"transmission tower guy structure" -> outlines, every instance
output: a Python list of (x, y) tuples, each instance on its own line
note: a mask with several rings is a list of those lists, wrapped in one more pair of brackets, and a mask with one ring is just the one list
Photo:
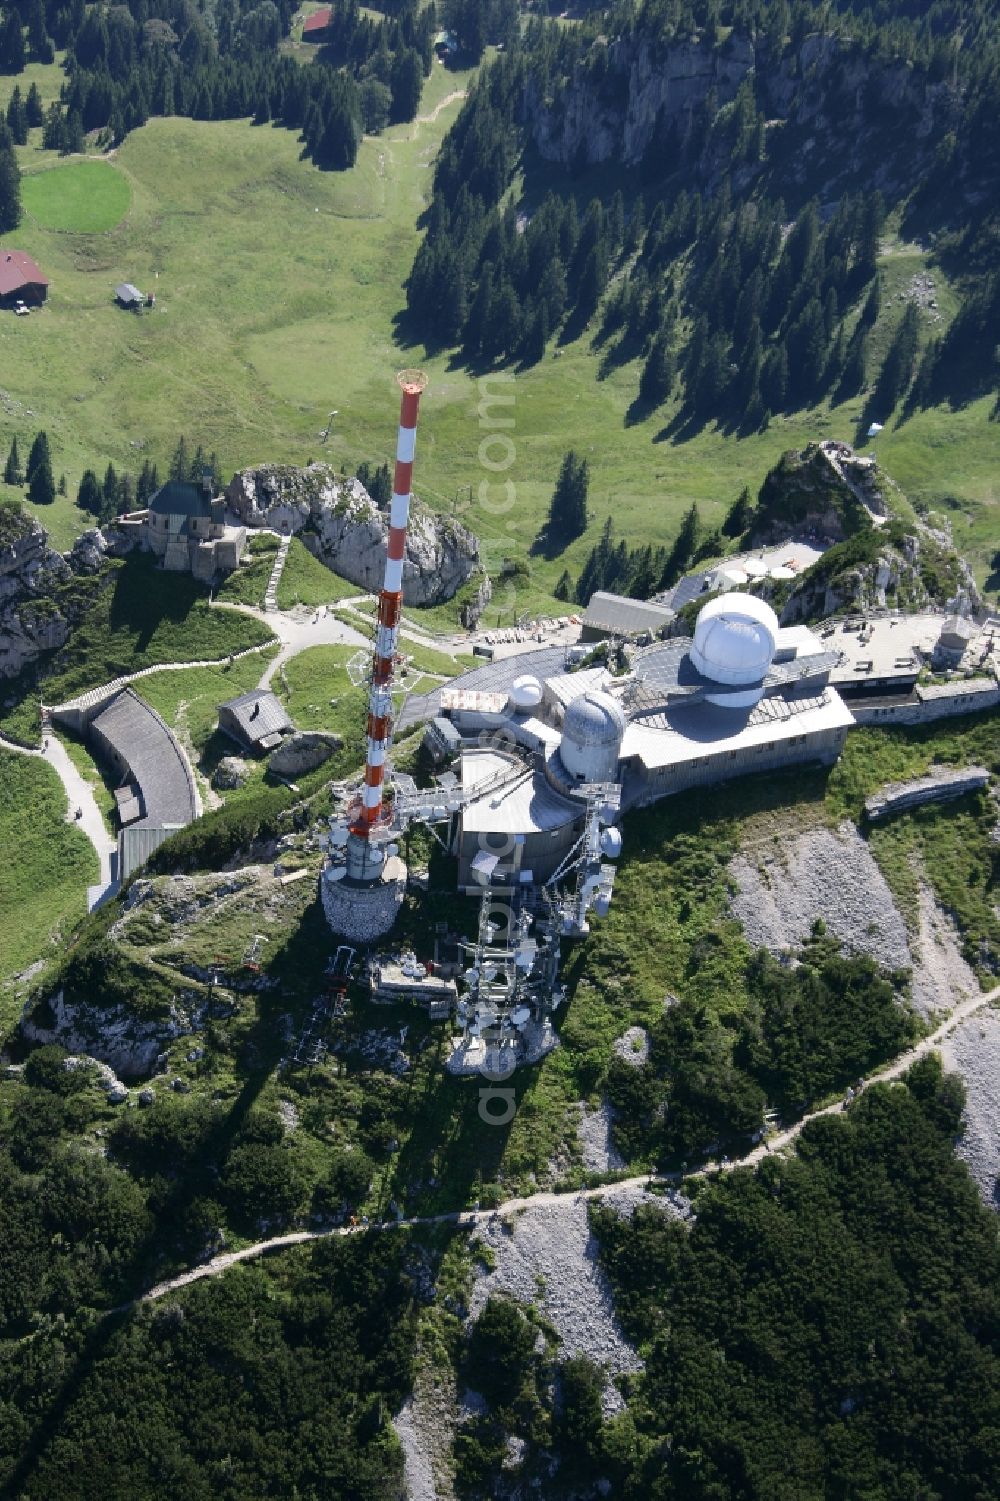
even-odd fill
[(407, 869), (389, 841), (392, 817), (383, 800), (385, 776), (392, 739), (392, 693), (402, 605), (402, 578), (419, 405), (428, 378), (420, 371), (404, 370), (396, 377), (402, 393), (384, 580), (378, 604), (374, 650), (369, 677), (366, 768), (361, 792), (348, 809), (345, 862), (327, 867), (320, 882), (324, 911), (332, 930), (358, 943), (369, 943), (389, 932), (403, 899)]

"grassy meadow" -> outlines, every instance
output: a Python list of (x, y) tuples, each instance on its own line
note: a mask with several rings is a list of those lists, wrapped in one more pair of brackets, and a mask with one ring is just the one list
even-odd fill
[[(99, 879), (98, 860), (93, 848), (80, 829), (65, 822), (66, 796), (56, 772), (43, 761), (0, 748), (0, 841), (5, 855), (0, 868), (0, 987), (28, 965), (46, 956), (59, 938), (69, 932), (86, 912), (85, 888)], [(0, 1027), (5, 1028), (13, 1020), (14, 1000), (0, 988)]]
[(300, 604), (310, 608), (332, 603), (358, 594), (358, 588), (337, 575), (312, 555), (300, 539), (294, 536), (290, 544), (277, 592), (278, 609), (286, 610)]
[[(36, 257), (53, 280), (48, 306), (29, 319), (0, 318), (0, 445), (45, 425), (70, 490), (43, 517), (58, 544), (66, 545), (83, 522), (71, 501), (84, 465), (137, 468), (146, 455), (163, 463), (180, 432), (218, 454), (222, 473), (263, 460), (303, 463), (321, 456), (340, 466), (392, 459), (397, 409), (394, 369), (419, 363), (432, 377), (422, 410), (416, 479), (418, 493), (439, 508), (456, 511), (483, 539), (486, 567), (497, 572), (503, 557), (526, 557), (543, 518), (562, 454), (575, 445), (591, 465), (591, 523), (587, 534), (557, 560), (539, 560), (502, 602), (510, 614), (546, 605), (564, 564), (576, 572), (608, 514), (629, 541), (668, 542), (692, 500), (713, 525), (745, 483), (754, 491), (781, 451), (821, 436), (854, 437), (863, 402), (776, 419), (765, 434), (739, 440), (710, 428), (681, 443), (665, 438), (671, 407), (631, 427), (624, 422), (640, 376), (635, 362), (600, 378), (593, 328), (565, 347), (554, 343), (539, 366), (514, 374), (512, 406), (480, 409), (484, 383), (446, 355), (404, 345), (398, 320), (438, 144), (456, 115), (468, 76), (435, 65), (416, 122), (363, 141), (354, 170), (327, 174), (302, 161), (292, 132), (248, 123), (155, 119), (128, 138), (109, 164), (66, 164), (40, 149), (37, 131), (20, 153), (28, 213), (16, 236), (6, 238)], [(984, 581), (996, 543), (1000, 433), (986, 399), (954, 412), (941, 408), (888, 427), (878, 440), (881, 461), (911, 499), (946, 513)], [(903, 307), (898, 295), (928, 262), (920, 247), (889, 241), (883, 263), (885, 321), (875, 340), (876, 351)], [(104, 179), (93, 205), (49, 190), (84, 167), (121, 178), (117, 196)], [(114, 307), (113, 286), (124, 279), (157, 293), (157, 309), (137, 317)], [(125, 204), (119, 223), (97, 233), (83, 216)], [(936, 292), (943, 320), (955, 309), (954, 293), (936, 270)], [(334, 408), (338, 413), (327, 445), (319, 436)], [(60, 73), (53, 67), (42, 95), (56, 93)], [(578, 184), (584, 200), (599, 182)], [(51, 227), (56, 199), (63, 227)], [(12, 82), (1, 79), (0, 105)]]
[(124, 219), (130, 207), (131, 193), (127, 178), (109, 162), (83, 159), (28, 176), (24, 180), (22, 195), (23, 209), (29, 220), (44, 229), (93, 234), (111, 231)]

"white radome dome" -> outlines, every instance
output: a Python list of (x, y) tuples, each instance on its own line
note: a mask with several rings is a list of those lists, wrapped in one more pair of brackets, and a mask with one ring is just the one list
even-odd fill
[(763, 681), (773, 661), (779, 625), (775, 613), (767, 603), (749, 594), (728, 592), (707, 603), (698, 615), (690, 657), (693, 665), (703, 676), (720, 685), (753, 689), (749, 694), (706, 695), (709, 701), (742, 707), (759, 699)]
[(606, 692), (595, 690), (581, 695), (568, 705), (564, 715), (560, 754), (567, 771), (575, 777), (590, 781), (612, 781), (616, 779), (620, 749), (626, 726), (625, 715), (618, 701)]
[(524, 711), (538, 706), (542, 700), (543, 692), (541, 684), (538, 678), (529, 674), (524, 674), (515, 679), (510, 690), (510, 704), (517, 711)]

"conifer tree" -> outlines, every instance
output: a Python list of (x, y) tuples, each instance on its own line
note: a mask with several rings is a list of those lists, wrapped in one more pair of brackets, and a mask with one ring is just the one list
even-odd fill
[(56, 493), (46, 432), (42, 431), (36, 436), (29, 457), (27, 469), (28, 487), (28, 496), (35, 504), (48, 505), (54, 501)]
[(44, 116), (41, 98), (37, 83), (32, 82), (27, 95), (25, 106), (27, 121), (29, 128), (36, 128), (43, 124)]
[(17, 6), (11, 6), (6, 10), (4, 22), (0, 27), (0, 74), (19, 74), (24, 71), (26, 63), (26, 53), (21, 18)]
[(104, 478), (102, 489), (103, 503), (101, 509), (102, 514), (113, 515), (117, 513), (120, 494), (120, 485), (119, 478), (113, 464), (109, 461)]
[(43, 463), (51, 463), (51, 457), (47, 434), (43, 429), (37, 433), (31, 446), (25, 472), (26, 477), (29, 482), (36, 471)]
[(169, 479), (175, 481), (185, 481), (189, 479), (190, 462), (186, 440), (183, 435), (178, 440), (169, 467)]
[(586, 459), (579, 458), (574, 451), (569, 451), (564, 458), (552, 499), (545, 531), (548, 544), (556, 550), (562, 550), (567, 544), (585, 531), (587, 523), (587, 500), (589, 481), (589, 471)]
[(862, 322), (857, 327), (848, 347), (841, 379), (840, 389), (841, 395), (851, 395), (859, 393), (865, 387), (867, 366), (868, 338)]
[(875, 399), (883, 411), (889, 412), (905, 393), (912, 378), (919, 337), (919, 316), (916, 305), (910, 301), (886, 354), (876, 387)]
[(788, 389), (788, 361), (784, 344), (780, 343), (768, 350), (763, 363), (761, 374), (761, 391), (764, 404), (769, 412), (778, 412), (784, 410)]
[(8, 485), (15, 486), (20, 484), (22, 480), (17, 440), (16, 435), (12, 440), (11, 447), (4, 467), (4, 482)]
[(0, 145), (0, 233), (15, 230), (21, 221), (20, 171), (12, 149), (5, 149)]
[(103, 501), (103, 492), (99, 481), (94, 471), (88, 468), (83, 473), (77, 495), (77, 504), (79, 508), (96, 517), (100, 517)]
[(700, 519), (696, 504), (692, 504), (682, 521), (678, 535), (667, 556), (660, 582), (660, 588), (668, 587), (674, 584), (689, 566), (695, 555), (700, 529)]
[(721, 528), (723, 535), (733, 538), (741, 537), (748, 531), (753, 518), (754, 508), (748, 487), (744, 487), (726, 515)]
[(6, 113), (6, 121), (11, 133), (15, 145), (26, 145), (28, 137), (28, 124), (26, 108), (22, 99), (19, 86), (15, 84)]

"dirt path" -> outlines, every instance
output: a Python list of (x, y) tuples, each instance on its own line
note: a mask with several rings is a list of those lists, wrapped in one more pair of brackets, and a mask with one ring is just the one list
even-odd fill
[(415, 124), (426, 124), (435, 122), (446, 107), (458, 100), (464, 100), (467, 96), (467, 90), (458, 90), (449, 94), (440, 101), (429, 114), (416, 116)]
[[(839, 1101), (813, 1112), (739, 1159), (723, 1162), (709, 1162), (687, 1174), (644, 1174), (568, 1194), (551, 1191), (511, 1199), (491, 1209), (457, 1210), (429, 1216), (330, 1229), (298, 1231), (264, 1240), (219, 1256), (155, 1286), (136, 1299), (113, 1311), (118, 1313), (143, 1303), (154, 1301), (195, 1282), (215, 1276), (244, 1261), (313, 1241), (383, 1230), (452, 1224), (458, 1227), (472, 1227), (498, 1216), (516, 1214), (527, 1209), (590, 1200), (655, 1183), (677, 1183), (682, 1176), (701, 1177), (716, 1171), (729, 1171), (759, 1163), (763, 1158), (790, 1145), (810, 1121), (841, 1111), (843, 1102)], [(913, 1047), (865, 1081), (863, 1089), (900, 1077), (913, 1063), (935, 1049), (948, 1033), (979, 1009), (1000, 998), (1000, 985), (988, 992), (971, 997), (955, 1009), (945, 1021)]]

